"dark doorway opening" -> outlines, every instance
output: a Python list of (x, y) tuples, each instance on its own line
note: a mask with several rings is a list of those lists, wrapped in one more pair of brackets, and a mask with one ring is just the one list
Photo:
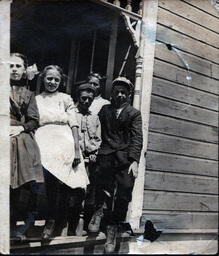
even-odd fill
[[(61, 66), (68, 77), (68, 81), (64, 90), (74, 97), (77, 85), (85, 81), (88, 75), (91, 71), (100, 73), (103, 77), (102, 82), (104, 86), (108, 76), (107, 71), (111, 65), (108, 61), (110, 44), (110, 38), (112, 31), (112, 20), (115, 16), (115, 11), (101, 5), (86, 1), (14, 1), (11, 6), (11, 52), (20, 52), (27, 56), (29, 61), (29, 65), (36, 63), (40, 72), (47, 65), (53, 64)], [(132, 39), (126, 28), (123, 18), (119, 16), (118, 23), (118, 28), (116, 38), (114, 65), (110, 72), (113, 78), (117, 77), (121, 68), (126, 53), (130, 44), (132, 45), (126, 65), (122, 74), (126, 76), (134, 83), (135, 77), (135, 58), (136, 50), (132, 42)], [(36, 79), (30, 83), (30, 89), (34, 91), (38, 85)], [(109, 99), (109, 93), (104, 96)]]
[[(21, 1), (12, 1), (11, 8), (11, 52), (18, 52), (27, 56), (29, 61), (29, 65), (36, 63), (39, 71), (42, 71), (45, 66), (53, 64), (61, 66), (68, 78), (67, 85), (63, 90), (72, 95), (75, 100), (75, 92), (78, 85), (86, 80), (88, 75), (91, 71), (100, 73), (103, 78), (102, 82), (104, 87), (111, 74), (113, 79), (118, 76), (127, 51), (131, 44), (131, 49), (124, 69), (122, 74), (128, 78), (134, 83), (135, 79), (135, 61), (136, 49), (133, 44), (132, 38), (126, 28), (123, 18), (116, 12), (101, 5), (92, 3), (88, 1)], [(41, 195), (39, 198), (39, 219), (45, 218), (47, 207), (45, 189), (43, 185)], [(114, 65), (109, 62), (109, 49), (113, 40), (116, 40), (115, 48)], [(118, 18), (118, 27), (116, 35), (112, 41), (112, 25), (114, 17)], [(26, 195), (29, 192), (25, 190), (21, 194), (20, 201), (24, 205), (23, 210), (27, 204)], [(37, 89), (37, 76), (30, 84), (30, 89), (34, 91)], [(20, 220), (23, 220), (24, 212), (21, 212)], [(105, 98), (109, 98), (111, 95), (104, 93)]]

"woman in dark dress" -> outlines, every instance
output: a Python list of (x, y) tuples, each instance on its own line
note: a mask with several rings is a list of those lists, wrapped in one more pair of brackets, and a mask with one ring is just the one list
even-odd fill
[[(10, 59), (10, 121), (11, 119), (10, 128), (11, 158), (11, 188), (10, 192), (11, 208), (11, 227), (13, 232), (12, 235), (23, 240), (28, 229), (34, 222), (34, 218), (37, 214), (36, 209), (36, 203), (38, 188), (37, 184), (44, 181), (43, 173), (40, 158), (40, 152), (34, 137), (34, 130), (38, 127), (39, 116), (34, 94), (26, 88), (27, 84), (26, 74), (27, 64), (26, 57), (18, 53), (12, 53)], [(19, 229), (15, 229), (17, 219), (16, 210), (19, 210), (19, 205), (20, 189), (25, 188), (29, 190), (29, 194), (28, 211), (25, 220), (25, 225)]]

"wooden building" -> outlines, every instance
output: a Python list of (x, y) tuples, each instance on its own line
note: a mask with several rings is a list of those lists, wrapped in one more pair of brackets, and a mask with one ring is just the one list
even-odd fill
[[(87, 76), (90, 71), (100, 72), (104, 77), (104, 97), (109, 98), (112, 80), (120, 74), (127, 76), (135, 85), (135, 93), (133, 99), (133, 105), (142, 111), (144, 136), (144, 147), (139, 167), (139, 175), (136, 182), (133, 194), (133, 199), (129, 210), (128, 219), (136, 230), (145, 223), (146, 219), (150, 219), (158, 228), (167, 229), (217, 229), (218, 225), (218, 113), (219, 75), (219, 18), (217, 1), (205, 0), (162, 0), (112, 1), (96, 0), (80, 1), (66, 0), (54, 1), (15, 1), (11, 6), (11, 52), (21, 51), (29, 57), (32, 62), (36, 62), (40, 71), (47, 64), (57, 64), (63, 67), (68, 79), (64, 90), (74, 97), (77, 85), (86, 80)], [(4, 51), (9, 48), (6, 41)], [(32, 90), (41, 91), (38, 86)]]
[[(148, 139), (144, 193), (143, 216), (152, 220), (161, 228), (200, 229), (218, 229), (218, 124), (219, 62), (219, 17), (217, 9), (207, 0), (185, 0), (181, 1), (171, 0), (160, 0), (158, 9), (156, 41), (153, 78)], [(170, 50), (164, 45), (171, 43), (178, 51)], [(189, 74), (185, 62), (189, 65)]]
[[(104, 77), (105, 88), (104, 93), (105, 97), (109, 98), (112, 80), (119, 75), (124, 61), (125, 65), (121, 74), (127, 76), (135, 85), (135, 92), (133, 103), (135, 107), (141, 109), (144, 122), (144, 148), (135, 187), (128, 218), (136, 229), (148, 219), (152, 220), (158, 228), (173, 228), (212, 229), (217, 228), (218, 192), (218, 133), (219, 53), (218, 46), (219, 38), (218, 13), (216, 7), (212, 5), (210, 0), (179, 0), (109, 1), (40, 1), (21, 7), (22, 26), (18, 27), (17, 18), (18, 4), (12, 7), (12, 33), (11, 48), (15, 51), (20, 48), (37, 63), (40, 69), (47, 64), (55, 63), (63, 66), (68, 78), (65, 91), (74, 97), (77, 85), (85, 81), (90, 71), (100, 72)], [(43, 18), (49, 13), (52, 19)], [(38, 86), (37, 93), (41, 90)]]

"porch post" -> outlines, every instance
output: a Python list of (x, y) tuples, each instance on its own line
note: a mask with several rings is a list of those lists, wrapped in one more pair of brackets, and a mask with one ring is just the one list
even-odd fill
[(0, 253), (5, 254), (9, 254), (10, 239), (9, 236), (9, 191), (10, 169), (10, 151), (9, 128), (9, 124), (10, 120), (9, 113), (9, 93), (10, 89), (9, 82), (9, 65), (10, 43), (10, 10), (11, 0), (2, 0), (0, 3), (0, 86), (1, 90), (0, 97), (0, 141), (1, 145), (0, 164), (0, 215)]
[(112, 16), (112, 25), (110, 37), (109, 49), (108, 58), (107, 69), (106, 80), (105, 91), (105, 95), (103, 95), (107, 98), (109, 97), (111, 90), (114, 69), (115, 59), (116, 48), (117, 40), (118, 21), (118, 16), (115, 12)]
[(132, 201), (129, 205), (129, 211), (127, 215), (127, 219), (130, 223), (133, 229), (138, 229), (140, 222), (140, 217), (142, 216), (142, 212), (144, 196), (144, 183), (146, 163), (146, 154), (148, 138), (148, 133), (150, 110), (150, 106), (152, 86), (154, 56), (156, 35), (157, 21), (158, 0), (142, 0), (142, 14), (141, 31), (140, 38), (139, 49), (138, 53), (136, 57), (136, 76), (134, 98), (133, 106), (141, 111), (142, 115), (143, 123), (143, 147), (142, 151), (139, 165), (138, 176), (135, 181), (133, 192)]

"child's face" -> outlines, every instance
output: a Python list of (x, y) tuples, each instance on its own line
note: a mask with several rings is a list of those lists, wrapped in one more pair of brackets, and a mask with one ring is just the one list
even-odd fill
[(94, 93), (89, 91), (81, 91), (79, 95), (79, 104), (80, 108), (84, 110), (88, 110), (90, 106), (93, 101), (94, 97)]
[(112, 98), (113, 98), (115, 102), (117, 107), (121, 107), (124, 103), (128, 102), (130, 95), (129, 90), (125, 87), (127, 86), (121, 85), (117, 85), (113, 88), (112, 93)]
[(10, 79), (16, 81), (22, 80), (21, 79), (26, 69), (25, 68), (23, 59), (22, 59), (19, 57), (15, 56), (11, 56), (10, 59)]
[(98, 78), (91, 76), (89, 80), (89, 83), (94, 87), (95, 91), (95, 95), (98, 96), (100, 93), (101, 92), (100, 87), (100, 82)]
[(55, 92), (58, 88), (60, 84), (61, 80), (61, 76), (59, 72), (55, 69), (49, 69), (49, 71), (48, 69), (44, 78), (44, 83), (46, 93), (47, 92), (51, 92), (49, 93)]

